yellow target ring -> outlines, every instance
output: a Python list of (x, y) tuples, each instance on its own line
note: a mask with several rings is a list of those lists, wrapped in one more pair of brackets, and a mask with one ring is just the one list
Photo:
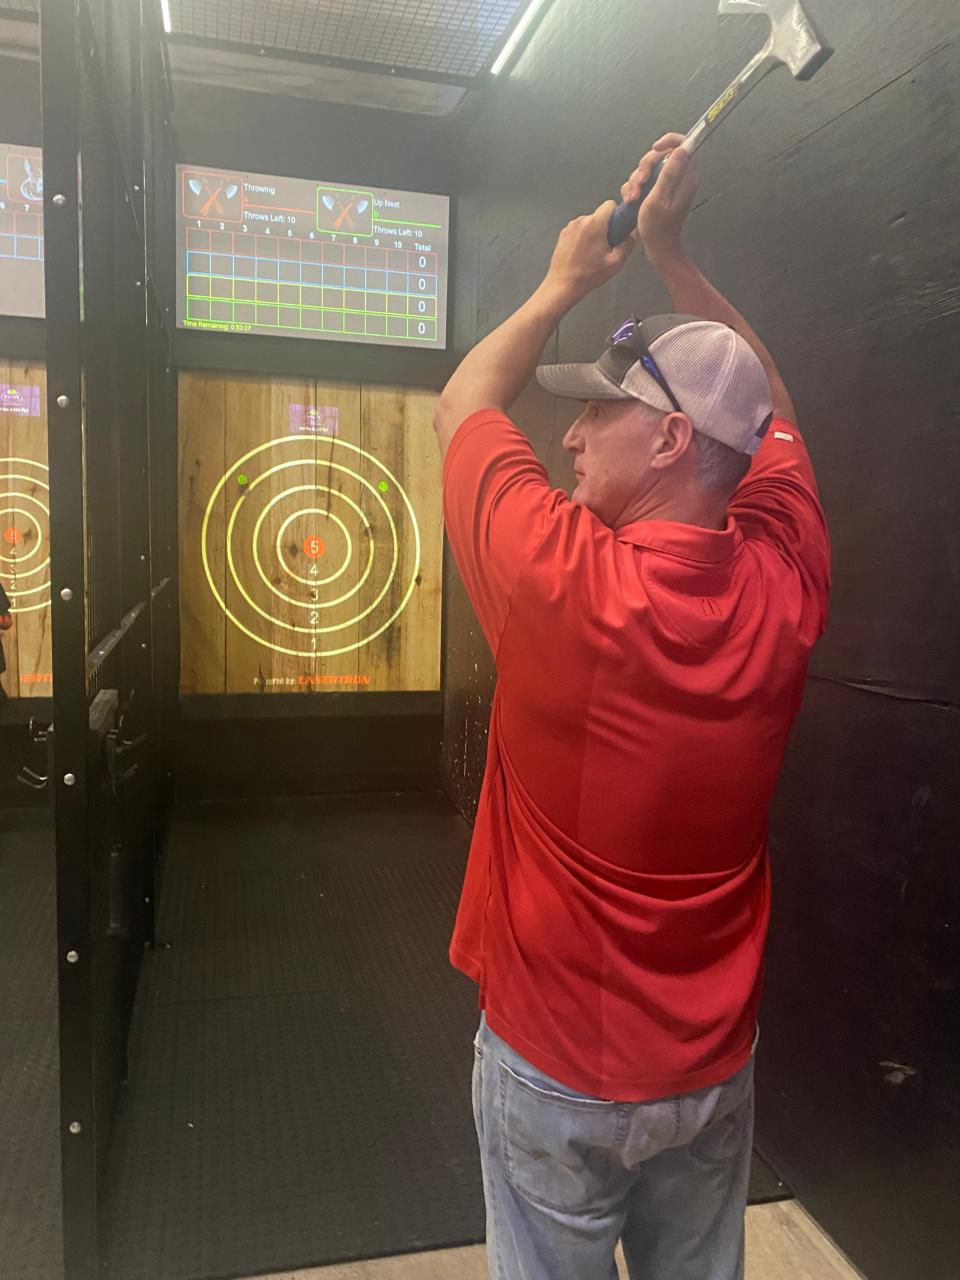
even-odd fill
[[(33, 568), (21, 571), (19, 567), (39, 554), (44, 540), (41, 524), (36, 512), (13, 504), (15, 499), (33, 504), (48, 521), (50, 513), (48, 504), (34, 494), (2, 487), (8, 482), (24, 482), (49, 492), (49, 485), (39, 475), (32, 475), (20, 470), (3, 470), (8, 466), (12, 467), (35, 468), (45, 475), (49, 473), (46, 464), (18, 456), (0, 457), (0, 504), (10, 503), (10, 505), (0, 505), (0, 515), (10, 512), (25, 516), (35, 525), (37, 533), (37, 545), (23, 558), (0, 553), (0, 561), (13, 566), (12, 574), (19, 580), (29, 578), (49, 570), (50, 562), (49, 555)], [(50, 589), (49, 572), (46, 581), (37, 586), (23, 589), (11, 584), (9, 592), (13, 600), (48, 593)], [(49, 608), (48, 598), (29, 605), (14, 604), (13, 612), (18, 615)]]
[[(383, 588), (371, 605), (358, 616), (345, 622), (325, 627), (305, 627), (276, 618), (260, 608), (245, 589), (237, 572), (233, 556), (233, 530), (240, 507), (239, 502), (231, 514), (226, 540), (227, 559), (233, 581), (244, 600), (252, 609), (274, 625), (286, 630), (313, 635), (324, 634), (354, 626), (373, 611), (390, 588), (399, 558), (399, 543), (393, 518), (381, 496), (370, 483), (341, 465), (325, 460), (322, 465), (326, 469), (331, 467), (345, 472), (369, 489), (378, 500), (383, 508), (390, 526), (394, 550), (390, 574)], [(303, 466), (302, 462), (298, 460), (275, 467), (257, 479), (264, 479), (271, 473), (288, 466)], [(348, 598), (355, 591), (350, 591), (344, 598)], [(371, 550), (375, 546), (371, 538)]]
[[(4, 517), (8, 514), (19, 514), (26, 517), (36, 528), (37, 538), (37, 544), (31, 551), (22, 557), (5, 555), (0, 552), (0, 560), (18, 566), (24, 564), (38, 554), (43, 541), (42, 530), (36, 517), (33, 513), (25, 508), (14, 505), (0, 507), (0, 523), (4, 523)], [(11, 498), (31, 499), (31, 495), (19, 493), (15, 491), (5, 495)], [(26, 572), (23, 576), (37, 572), (49, 564), (49, 556), (42, 564)]]
[[(278, 560), (283, 570), (290, 578), (307, 586), (313, 590), (334, 581), (346, 572), (353, 554), (353, 541), (344, 522), (330, 511), (315, 507), (300, 508), (287, 518), (278, 531), (275, 547)], [(284, 558), (283, 539), (287, 528), (295, 521), (309, 515), (318, 515), (334, 523), (343, 532), (346, 548), (346, 552), (343, 562), (335, 572), (325, 577), (306, 578), (295, 572), (289, 566)], [(282, 496), (286, 496), (292, 491), (287, 489)], [(255, 558), (259, 558), (255, 549)]]
[[(260, 576), (271, 591), (280, 598), (294, 606), (314, 609), (322, 607), (329, 608), (348, 599), (362, 588), (373, 566), (374, 546), (369, 524), (361, 508), (351, 499), (326, 486), (313, 486), (306, 485), (292, 487), (276, 497), (261, 514), (254, 531), (253, 539), (255, 564)], [(331, 601), (321, 603), (314, 601), (305, 602), (299, 601), (282, 593), (267, 579), (259, 557), (259, 532), (267, 512), (274, 503), (284, 496), (301, 490), (311, 492), (326, 490), (340, 497), (357, 512), (367, 533), (370, 545), (367, 566), (358, 582), (351, 590)], [(315, 582), (300, 577), (287, 570), (290, 577), (312, 588)], [(341, 521), (333, 517), (344, 529), (345, 536), (352, 550), (352, 541)], [(285, 522), (278, 537), (278, 542), (283, 530), (289, 522)], [(340, 576), (341, 570), (328, 581)], [(297, 462), (285, 465), (302, 465)]]
[[(233, 582), (247, 605), (273, 625), (292, 632), (310, 635), (316, 645), (316, 636), (357, 626), (375, 610), (393, 585), (399, 561), (399, 540), (395, 521), (379, 490), (356, 471), (331, 459), (299, 458), (275, 466), (254, 481), (245, 491), (244, 499), (236, 504), (230, 516), (225, 540), (227, 561)], [(334, 469), (347, 475), (370, 492), (383, 508), (391, 531), (393, 555), (386, 583), (372, 604), (359, 615), (341, 624), (325, 627), (303, 627), (275, 618), (260, 608), (242, 585), (233, 556), (232, 539), (238, 511), (248, 500), (250, 492), (267, 476), (287, 467), (307, 465)], [(372, 632), (348, 644), (326, 649), (303, 649), (268, 641), (247, 626), (229, 607), (213, 576), (208, 548), (209, 530), (214, 509), (230, 478), (264, 452), (278, 447), (303, 446), (302, 438), (280, 436), (254, 448), (235, 461), (215, 485), (205, 510), (201, 530), (201, 557), (207, 583), (220, 608), (237, 629), (263, 647), (295, 657), (333, 657), (348, 653), (367, 645), (384, 633), (396, 620), (407, 606), (415, 588), (420, 571), (422, 552), (420, 532), (410, 500), (394, 474), (378, 459), (358, 446), (339, 438), (331, 442), (334, 448), (346, 450), (357, 459), (369, 462), (400, 497), (411, 524), (414, 541), (414, 563), (401, 602), (386, 620)], [(319, 602), (290, 601), (300, 607), (317, 608)], [(370, 562), (372, 566), (375, 543), (370, 534)], [(305, 489), (315, 491), (323, 486), (301, 486)], [(370, 524), (363, 517), (367, 530)]]

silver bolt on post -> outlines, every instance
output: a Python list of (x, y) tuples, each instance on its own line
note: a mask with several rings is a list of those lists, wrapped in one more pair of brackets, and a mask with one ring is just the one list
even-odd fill
[(63, 194), (57, 193), (52, 198), (52, 203), (58, 207), (62, 207), (66, 202), (66, 198)]
[(62, 394), (57, 397), (56, 402), (58, 406), (62, 409), (69, 407), (70, 403), (69, 396)]
[(70, 602), (73, 597), (73, 591), (68, 587), (66, 587), (61, 590), (60, 595), (61, 599), (66, 602)]
[(66, 786), (70, 787), (74, 786), (76, 782), (75, 774), (67, 772), (64, 776), (63, 780)]
[(79, 953), (75, 950), (71, 950), (67, 952), (66, 957), (67, 962), (71, 964), (76, 964), (79, 960)]
[(78, 1135), (82, 1132), (82, 1127), (81, 1123), (77, 1121), (74, 1121), (69, 1124), (69, 1133), (75, 1136)]

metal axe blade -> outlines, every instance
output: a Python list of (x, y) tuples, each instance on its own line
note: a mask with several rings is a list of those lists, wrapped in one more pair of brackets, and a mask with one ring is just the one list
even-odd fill
[(771, 24), (770, 38), (764, 52), (787, 67), (797, 80), (806, 80), (812, 77), (831, 55), (832, 50), (819, 35), (813, 23), (798, 0), (719, 0), (718, 14), (722, 15), (749, 14), (766, 16)]

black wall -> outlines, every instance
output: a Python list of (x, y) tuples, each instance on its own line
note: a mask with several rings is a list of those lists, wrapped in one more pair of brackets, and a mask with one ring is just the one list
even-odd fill
[[(836, 550), (832, 621), (818, 650), (773, 815), (775, 907), (760, 1061), (759, 1142), (777, 1168), (872, 1280), (953, 1280), (960, 1250), (955, 1198), (960, 1176), (960, 877), (958, 866), (960, 747), (960, 527), (955, 498), (960, 461), (958, 335), (960, 166), (957, 162), (960, 9), (953, 0), (810, 0), (807, 6), (838, 52), (811, 83), (797, 84), (781, 69), (756, 90), (699, 154), (703, 183), (688, 237), (694, 256), (767, 338), (790, 386), (815, 461)], [(669, 128), (687, 128), (766, 36), (762, 19), (716, 18), (713, 0), (555, 1), (518, 67), (464, 126), (460, 175), (457, 340), (464, 349), (509, 314), (539, 281), (560, 227), (614, 193), (650, 140)], [(448, 567), (444, 768), (447, 785), (465, 813), (473, 813), (482, 772), (492, 675), (489, 656), (454, 570)], [(585, 301), (564, 321), (545, 358), (594, 359), (611, 327), (628, 313), (666, 310), (667, 296), (639, 257), (617, 281)], [(515, 411), (560, 483), (569, 484), (559, 440), (572, 415), (533, 392)]]

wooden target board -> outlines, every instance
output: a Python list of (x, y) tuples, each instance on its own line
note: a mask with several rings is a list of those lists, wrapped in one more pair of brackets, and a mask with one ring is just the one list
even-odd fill
[(46, 370), (41, 364), (0, 359), (0, 579), (11, 602), (12, 630), (0, 633), (7, 668), (0, 682), (8, 697), (50, 696), (52, 692), (50, 620), (49, 480), (47, 442)]
[(215, 373), (182, 373), (179, 397), (180, 477), (181, 687), (184, 694), (432, 690), (439, 689), (442, 516), (439, 449), (431, 426), (437, 393), (404, 388)]

